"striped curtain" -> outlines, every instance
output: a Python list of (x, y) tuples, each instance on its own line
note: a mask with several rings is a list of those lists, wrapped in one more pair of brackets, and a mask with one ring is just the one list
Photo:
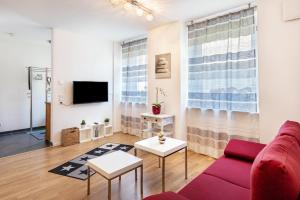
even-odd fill
[(139, 136), (141, 123), (140, 122), (140, 117), (141, 113), (146, 112), (147, 92), (147, 39), (141, 39), (122, 44), (122, 75), (121, 114), (121, 128), (123, 133), (126, 133)]
[(188, 107), (195, 108), (234, 111), (257, 113), (257, 88), (256, 41), (256, 27), (255, 12), (254, 8), (244, 10), (230, 14), (203, 22), (194, 24), (188, 26), (189, 69)]
[(256, 43), (256, 16), (254, 8), (251, 8), (212, 19), (201, 23), (193, 24), (188, 27), (189, 67), (188, 105), (190, 109), (187, 110), (187, 132), (188, 148), (196, 152), (217, 158), (222, 155), (225, 147), (230, 139), (238, 139), (259, 142), (259, 118), (257, 106), (257, 90)]
[(123, 44), (122, 47), (122, 102), (139, 103), (146, 103), (147, 95), (147, 39), (138, 40)]

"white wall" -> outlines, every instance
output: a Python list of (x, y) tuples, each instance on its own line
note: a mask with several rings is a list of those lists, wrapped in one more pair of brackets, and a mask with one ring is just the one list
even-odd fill
[[(21, 38), (17, 36), (12, 37), (4, 35), (0, 35), (0, 111), (0, 132), (7, 131), (29, 128), (30, 126), (30, 102), (28, 86), (27, 73), (26, 66), (43, 67), (51, 67), (51, 45), (45, 40), (33, 40)], [(33, 126), (36, 127), (45, 125), (45, 75), (43, 74), (43, 80), (33, 80), (33, 87), (34, 93), (33, 96)]]
[[(155, 88), (159, 87), (165, 90), (167, 94), (166, 98), (162, 96), (160, 100), (164, 101), (163, 108), (163, 113), (171, 114), (175, 114), (175, 137), (185, 139), (186, 135), (185, 116), (184, 112), (185, 106), (184, 94), (186, 90), (183, 90), (182, 87), (184, 74), (182, 70), (184, 69), (184, 63), (185, 35), (184, 37), (185, 31), (184, 23), (180, 22), (175, 22), (155, 28), (149, 31), (148, 36), (148, 109), (151, 113), (151, 105), (155, 102), (156, 92)], [(162, 54), (166, 53), (171, 53), (171, 79), (155, 79), (155, 55)]]
[[(88, 35), (82, 35), (57, 29), (53, 29), (53, 92), (52, 115), (52, 134), (51, 139), (54, 145), (58, 145), (61, 144), (61, 129), (77, 126), (79, 128), (81, 120), (85, 119), (88, 124), (101, 121), (102, 123), (105, 117), (112, 119), (112, 89), (113, 69), (112, 65), (113, 58), (112, 54), (113, 48), (113, 43), (110, 41), (104, 41), (99, 38), (92, 37)], [(109, 102), (98, 103), (77, 105), (71, 105), (72, 101), (72, 81), (109, 81)], [(67, 106), (59, 104), (59, 96), (63, 96), (63, 101)]]
[(277, 133), (279, 126), (287, 119), (300, 121), (300, 37), (300, 20), (296, 20), (287, 22), (283, 21), (282, 0), (258, 0), (258, 36), (259, 58), (260, 104), (260, 129), (262, 142), (269, 142)]

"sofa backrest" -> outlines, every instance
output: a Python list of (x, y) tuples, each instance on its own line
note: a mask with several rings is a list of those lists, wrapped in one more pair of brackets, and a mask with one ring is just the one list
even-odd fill
[(300, 123), (288, 121), (282, 125), (282, 126), (277, 137), (260, 152), (254, 161), (251, 171), (251, 200), (298, 200), (300, 191)]

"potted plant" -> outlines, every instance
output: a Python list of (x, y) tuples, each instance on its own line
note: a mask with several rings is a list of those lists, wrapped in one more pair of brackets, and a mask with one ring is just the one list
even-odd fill
[(82, 120), (81, 123), (81, 128), (85, 128), (86, 124), (85, 120)]
[(153, 114), (158, 115), (161, 113), (161, 104), (164, 102), (159, 102), (159, 94), (164, 95), (162, 96), (166, 96), (165, 92), (162, 88), (156, 87), (156, 102), (152, 104), (152, 110)]
[(109, 120), (110, 122), (109, 118), (107, 118), (104, 120), (105, 126), (109, 125)]

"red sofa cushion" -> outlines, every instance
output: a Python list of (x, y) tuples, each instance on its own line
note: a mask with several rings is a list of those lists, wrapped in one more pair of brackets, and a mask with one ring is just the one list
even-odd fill
[(250, 174), (252, 163), (243, 161), (244, 160), (233, 159), (235, 158), (233, 158), (222, 157), (217, 160), (207, 169), (203, 172), (206, 174), (221, 178), (222, 179), (229, 182), (240, 186), (245, 188), (250, 189)]
[(281, 127), (280, 129), (277, 137), (284, 135), (288, 135), (294, 137), (298, 142), (300, 146), (300, 124), (298, 122), (290, 121), (286, 121)]
[[(300, 188), (300, 146), (295, 137), (291, 136), (287, 134), (281, 134), (281, 132), (279, 137), (276, 137), (264, 150), (260, 152), (253, 164), (251, 172), (251, 194), (252, 200), (297, 200), (299, 196)], [(285, 128), (280, 130), (286, 130)]]
[(240, 140), (233, 139), (231, 140), (230, 140), (224, 151), (224, 154), (226, 157), (230, 157), (237, 158), (253, 162), (258, 154), (266, 145), (264, 144), (257, 143)]
[(159, 194), (155, 195), (154, 195), (144, 198), (144, 200), (188, 200), (188, 199), (180, 195), (173, 192), (166, 192), (164, 193)]
[(222, 200), (220, 199), (229, 200), (250, 200), (250, 190), (236, 185), (224, 180), (217, 177), (205, 174), (201, 174), (181, 190), (177, 193), (189, 199), (190, 200)]

